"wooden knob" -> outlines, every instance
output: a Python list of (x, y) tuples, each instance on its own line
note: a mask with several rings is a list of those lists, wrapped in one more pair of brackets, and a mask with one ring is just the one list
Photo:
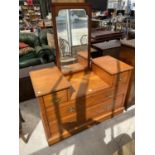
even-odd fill
[(68, 110), (68, 112), (73, 113), (71, 112), (75, 112), (75, 108), (71, 107), (69, 107)]
[(122, 81), (122, 78), (119, 78), (119, 81)]
[(62, 100), (60, 98), (54, 98), (54, 103), (58, 103)]

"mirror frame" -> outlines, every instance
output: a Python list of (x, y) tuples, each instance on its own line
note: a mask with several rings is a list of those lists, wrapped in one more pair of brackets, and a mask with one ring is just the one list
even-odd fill
[(92, 9), (91, 4), (87, 3), (52, 3), (51, 7), (52, 13), (53, 30), (54, 34), (54, 39), (56, 50), (56, 64), (61, 71), (60, 55), (59, 45), (58, 40), (57, 30), (56, 17), (57, 17), (60, 10), (67, 9), (83, 9), (85, 10), (88, 17), (88, 65), (87, 69), (90, 69), (90, 58), (91, 42), (91, 15), (92, 17), (91, 11)]

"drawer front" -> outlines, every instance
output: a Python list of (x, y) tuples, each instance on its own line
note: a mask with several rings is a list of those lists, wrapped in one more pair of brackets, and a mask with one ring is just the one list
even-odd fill
[(117, 97), (115, 101), (114, 101), (111, 99), (108, 100), (104, 102), (92, 107), (85, 110), (85, 114), (79, 118), (79, 115), (75, 113), (73, 113), (66, 117), (62, 117), (61, 119), (57, 119), (53, 121), (49, 121), (49, 125), (51, 134), (60, 134), (65, 131), (69, 132), (69, 130), (73, 130), (78, 128), (78, 126), (82, 125), (84, 123), (88, 122), (92, 120), (93, 122), (93, 118), (107, 113), (112, 111), (113, 110), (122, 106), (123, 96), (124, 95), (121, 95)]
[(121, 94), (125, 94), (127, 90), (128, 86), (126, 83), (121, 83), (115, 87), (114, 92), (114, 96), (117, 96)]
[(112, 99), (114, 94), (114, 90), (112, 89), (108, 89), (110, 90), (102, 91), (98, 92), (90, 96), (86, 97), (82, 97), (72, 101), (64, 103), (65, 104), (56, 104), (50, 107), (46, 108), (46, 112), (48, 120), (50, 121), (54, 121), (70, 115), (78, 113), (79, 114), (83, 115), (85, 109), (105, 101), (105, 100)]
[(115, 109), (123, 106), (123, 99), (124, 95), (119, 95), (115, 100), (113, 99), (109, 99), (97, 105), (87, 109), (86, 114), (86, 118), (89, 119), (90, 119), (96, 116), (103, 114), (105, 114), (114, 110)]
[(60, 120), (64, 117), (71, 116), (69, 115), (76, 114), (76, 109), (75, 102), (70, 102), (63, 105), (64, 106), (55, 105), (52, 107), (46, 109), (46, 113), (47, 115), (48, 121), (53, 121)]
[(98, 105), (105, 102), (106, 101), (110, 101), (112, 102), (116, 97), (114, 96), (118, 96), (118, 95), (123, 93), (124, 89), (124, 86), (120, 86), (122, 87), (118, 87), (117, 92), (114, 91), (114, 89), (110, 89), (105, 91), (101, 91), (94, 94), (88, 97), (79, 98), (78, 100), (74, 100), (69, 102), (67, 102), (63, 104), (54, 104), (53, 106), (46, 108), (46, 112), (48, 120), (51, 121), (59, 120), (65, 117), (69, 116), (73, 114), (77, 114), (81, 116), (83, 116), (85, 114), (85, 110), (88, 108)]
[(84, 101), (79, 104), (86, 104), (86, 108), (87, 106), (88, 108), (97, 104), (99, 104), (104, 101), (108, 99), (112, 99), (114, 95), (114, 89), (108, 89), (104, 91), (97, 92), (93, 94), (88, 97), (85, 98), (87, 99), (83, 99)]
[(50, 131), (52, 135), (57, 134), (62, 135), (60, 134), (66, 130), (67, 131), (71, 129), (76, 129), (78, 126), (76, 115), (74, 115), (76, 114), (72, 115), (68, 117), (64, 118), (60, 121), (49, 122), (49, 125)]
[(118, 85), (121, 84), (129, 82), (128, 81), (129, 76), (129, 72), (127, 72), (129, 71), (125, 72), (115, 75), (114, 81), (114, 85)]
[(85, 103), (88, 108), (95, 105), (99, 104), (105, 101), (110, 99), (111, 100), (115, 99), (116, 97), (117, 96), (121, 94), (124, 94), (125, 90), (126, 92), (127, 86), (126, 84), (119, 84), (121, 85), (117, 85), (119, 86), (112, 89), (108, 89), (104, 91), (96, 92), (98, 93), (93, 94), (85, 99), (82, 100), (84, 100), (83, 103), (81, 102), (83, 104)]
[(68, 90), (64, 90), (62, 91), (58, 91), (60, 92), (53, 93), (49, 95), (43, 96), (44, 102), (46, 108), (51, 107), (53, 107), (53, 104), (57, 104), (62, 103), (68, 101)]
[[(102, 79), (110, 85), (108, 86), (112, 86), (113, 87), (119, 84), (126, 83), (128, 82), (129, 76), (130, 71), (127, 71), (113, 75), (112, 75), (108, 73), (104, 70), (100, 68), (94, 64), (92, 64), (92, 69), (94, 73), (95, 71), (95, 75), (96, 74)], [(119, 71), (119, 68), (118, 69)]]

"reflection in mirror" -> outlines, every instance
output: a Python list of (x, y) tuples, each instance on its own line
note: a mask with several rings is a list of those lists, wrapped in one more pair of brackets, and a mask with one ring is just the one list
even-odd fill
[[(78, 55), (84, 55), (88, 53), (88, 17), (85, 10), (83, 9), (62, 9), (64, 10), (60, 10), (57, 17), (56, 18), (56, 22), (58, 41), (59, 45), (60, 59), (61, 69), (64, 70), (70, 70), (71, 66), (73, 66), (72, 64), (78, 63)], [(84, 52), (87, 52), (87, 53), (84, 54)]]

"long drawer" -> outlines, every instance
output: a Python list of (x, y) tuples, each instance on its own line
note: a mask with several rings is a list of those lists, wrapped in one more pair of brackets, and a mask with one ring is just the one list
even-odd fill
[[(76, 101), (73, 101), (69, 103), (65, 106), (61, 108), (57, 105), (55, 105), (55, 108), (50, 108), (46, 109), (46, 112), (48, 121), (53, 121), (60, 120), (65, 117), (69, 116), (73, 114), (77, 114), (79, 118), (79, 119), (83, 119), (82, 117), (88, 116), (89, 117), (90, 115), (85, 113), (89, 112), (87, 113), (91, 113), (91, 112), (95, 106), (97, 107), (101, 107), (101, 109), (99, 108), (99, 110), (93, 110), (97, 113), (99, 113), (100, 110), (103, 111), (103, 107), (104, 105), (107, 109), (106, 104), (112, 103), (116, 106), (123, 106), (122, 103), (123, 97), (125, 96), (121, 95), (115, 98), (101, 98), (97, 100), (88, 100), (88, 103), (84, 104), (85, 103), (79, 104), (81, 103), (77, 104)], [(92, 105), (90, 106), (85, 106), (90, 103)], [(90, 110), (88, 111), (87, 109), (91, 109), (91, 111)], [(111, 108), (109, 107), (109, 109), (112, 109), (112, 106)], [(103, 106), (102, 105), (103, 103)]]
[[(110, 89), (105, 91), (101, 91), (91, 95), (87, 97), (83, 97), (78, 99), (79, 100), (74, 100), (69, 102), (57, 104), (54, 104), (50, 103), (51, 105), (50, 107), (46, 108), (47, 117), (49, 121), (54, 121), (63, 117), (69, 116), (70, 114), (77, 113), (81, 115), (83, 115), (85, 112), (86, 108), (88, 108), (104, 102), (105, 101), (110, 99), (111, 101), (116, 99), (117, 96), (123, 93), (124, 89), (125, 89), (126, 85), (121, 85), (116, 89), (118, 90), (112, 89)], [(50, 100), (49, 102), (51, 102)]]
[(105, 101), (100, 103), (101, 104), (98, 104), (95, 106), (88, 108), (88, 110), (86, 110), (86, 119), (90, 119), (96, 116), (107, 113), (108, 112), (113, 111), (113, 110), (122, 106), (123, 102), (124, 95), (120, 95), (115, 98), (117, 99), (109, 99)]
[(70, 107), (76, 111), (71, 112), (70, 113), (68, 116), (64, 117), (60, 117), (59, 119), (55, 119), (55, 121), (51, 120), (49, 120), (49, 122), (50, 130), (52, 134), (56, 133), (60, 133), (65, 131), (64, 130), (76, 129), (79, 125), (88, 121), (93, 121), (93, 117), (94, 118), (98, 116), (103, 115), (109, 112), (113, 111), (118, 108), (122, 106), (123, 99), (123, 95), (121, 95), (117, 97), (116, 100), (111, 100), (113, 99), (106, 100), (106, 101), (99, 104), (86, 109), (85, 110), (85, 114), (83, 116), (79, 116), (78, 112), (79, 113), (81, 113), (81, 111), (77, 112), (72, 106)]
[[(113, 98), (114, 90), (112, 89), (110, 89), (106, 91), (101, 91), (86, 97), (82, 97), (77, 100), (73, 100), (69, 102), (57, 104), (50, 104), (53, 105), (47, 108), (46, 107), (46, 112), (49, 119), (49, 120), (53, 120), (58, 119), (62, 117), (65, 117), (69, 115), (78, 111), (80, 111), (82, 114), (82, 110), (80, 109), (87, 109), (85, 108), (93, 106), (100, 103), (103, 102), (108, 99), (112, 99)], [(51, 102), (50, 100), (49, 102)]]
[(53, 122), (49, 122), (49, 125), (50, 131), (52, 135), (57, 133), (62, 134), (60, 133), (64, 132), (64, 130), (76, 129), (79, 125), (77, 121), (77, 119), (76, 114), (72, 114), (74, 115), (70, 115), (69, 117), (64, 118), (59, 121), (58, 120)]

